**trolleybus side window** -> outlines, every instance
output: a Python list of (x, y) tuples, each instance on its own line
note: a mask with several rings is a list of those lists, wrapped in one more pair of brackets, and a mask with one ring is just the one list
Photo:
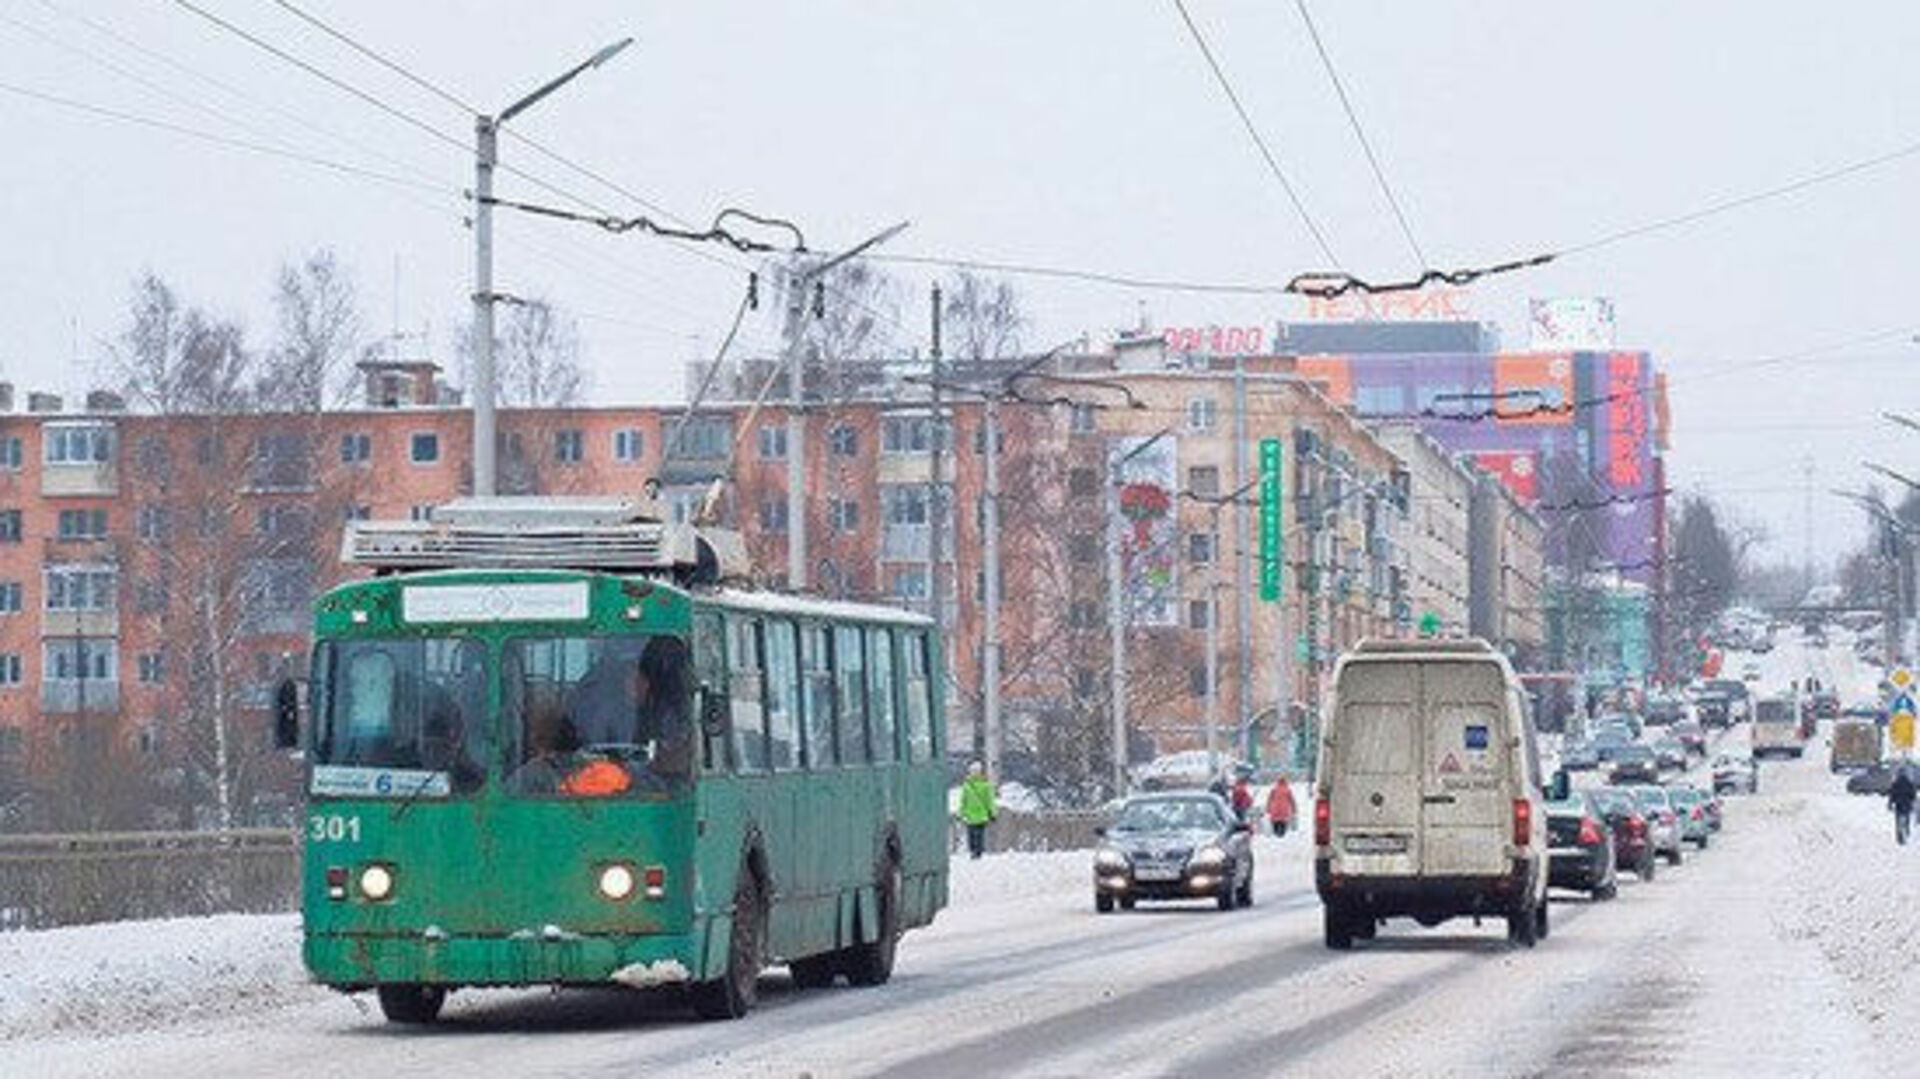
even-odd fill
[(764, 677), (762, 669), (759, 622), (755, 619), (732, 618), (728, 620), (729, 630), (730, 710), (735, 763), (738, 770), (746, 772), (764, 771), (767, 766), (763, 696)]
[(802, 660), (804, 699), (804, 722), (806, 733), (807, 765), (816, 769), (834, 767), (839, 762), (835, 747), (835, 711), (829, 635), (823, 627), (808, 623), (801, 628), (803, 651)]
[(867, 632), (870, 655), (871, 693), (870, 697), (872, 745), (876, 762), (890, 763), (897, 758), (896, 727), (897, 700), (894, 673), (893, 631), (886, 627), (870, 627)]
[(765, 707), (767, 720), (769, 756), (772, 767), (777, 770), (792, 770), (801, 766), (801, 757), (798, 688), (798, 668), (793, 622), (783, 619), (767, 621), (763, 629), (765, 669)]
[(836, 626), (834, 651), (838, 703), (841, 758), (843, 764), (867, 764), (870, 759), (866, 722), (867, 699), (862, 629), (856, 626)]
[(906, 716), (910, 759), (915, 762), (924, 762), (933, 759), (934, 746), (930, 700), (929, 669), (926, 634), (922, 631), (912, 631), (905, 635), (905, 664)]

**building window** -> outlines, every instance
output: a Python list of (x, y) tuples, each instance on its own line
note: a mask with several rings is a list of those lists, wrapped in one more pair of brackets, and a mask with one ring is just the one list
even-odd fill
[(137, 533), (141, 540), (151, 542), (167, 539), (169, 529), (169, 516), (166, 507), (144, 503), (137, 511)]
[[(23, 669), (20, 655), (16, 653), (0, 653), (0, 685), (13, 686), (21, 684), (23, 680)], [(18, 728), (8, 728), (16, 732)]]
[(727, 458), (732, 442), (731, 425), (729, 419), (717, 417), (697, 417), (684, 421), (674, 439), (673, 456), (685, 458), (722, 459)]
[(763, 460), (784, 460), (787, 455), (787, 428), (782, 424), (767, 424), (759, 427), (756, 432), (759, 457)]
[(88, 424), (51, 426), (44, 428), (45, 462), (52, 465), (102, 464), (111, 461), (113, 448), (113, 429), (110, 425)]
[(1070, 560), (1077, 563), (1090, 564), (1099, 560), (1101, 549), (1100, 537), (1088, 534), (1075, 534), (1070, 537), (1069, 542)]
[(930, 594), (927, 569), (925, 566), (912, 566), (896, 569), (892, 572), (890, 582), (890, 591), (896, 599), (904, 601), (925, 601)]
[(829, 436), (830, 450), (833, 455), (843, 457), (856, 457), (859, 452), (859, 434), (857, 429), (848, 425), (839, 425), (832, 429)]
[[(985, 455), (987, 448), (986, 428), (984, 424), (975, 429), (973, 441), (974, 452), (978, 455)], [(1002, 427), (995, 432), (994, 447), (996, 454), (1004, 454), (1005, 429)]]
[(1083, 600), (1074, 602), (1069, 606), (1068, 617), (1069, 626), (1076, 629), (1092, 629), (1100, 624), (1099, 604)]
[(45, 571), (46, 598), (45, 609), (51, 611), (106, 611), (116, 608), (117, 572), (113, 567), (64, 565), (47, 567)]
[(195, 439), (195, 462), (204, 467), (209, 467), (220, 463), (224, 455), (223, 439), (216, 435), (201, 435)]
[(1187, 401), (1186, 418), (1187, 428), (1191, 431), (1202, 432), (1211, 431), (1215, 424), (1217, 404), (1213, 398), (1194, 398)]
[(139, 725), (136, 734), (135, 744), (138, 751), (142, 756), (157, 756), (160, 750), (160, 737), (157, 725), (150, 720)]
[(0, 761), (17, 761), (24, 753), (24, 735), (22, 729), (15, 725), (0, 726)]
[(769, 533), (786, 533), (788, 524), (788, 510), (786, 497), (782, 495), (772, 495), (761, 498), (758, 508), (759, 525), (762, 531)]
[(642, 458), (643, 450), (642, 432), (638, 429), (628, 428), (615, 430), (612, 434), (612, 454), (615, 461), (626, 463), (636, 462)]
[(96, 540), (105, 538), (107, 530), (107, 511), (103, 508), (87, 509), (61, 509), (57, 518), (57, 535), (60, 540)]
[(1217, 466), (1193, 466), (1188, 469), (1187, 478), (1187, 488), (1189, 493), (1198, 497), (1209, 498), (1219, 497), (1220, 489), (1220, 474)]
[(50, 681), (117, 681), (116, 641), (110, 638), (68, 638), (45, 641), (45, 678)]
[(1204, 698), (1208, 693), (1209, 688), (1206, 669), (1203, 665), (1190, 668), (1189, 675), (1189, 681), (1190, 691), (1193, 696)]
[(11, 510), (0, 510), (0, 543), (20, 543), (23, 537), (22, 511), (10, 509)]
[(1214, 560), (1214, 537), (1209, 533), (1196, 533), (1188, 534), (1188, 562), (1199, 565), (1211, 564)]
[[(1401, 414), (1406, 409), (1406, 395), (1404, 387), (1396, 385), (1359, 386), (1354, 394), (1355, 410), (1360, 415), (1376, 416)], [(1455, 406), (1455, 411), (1465, 411), (1465, 401)]]
[(142, 653), (137, 656), (138, 680), (141, 684), (155, 685), (162, 684), (165, 679), (164, 655), (158, 653)]
[(347, 464), (363, 464), (370, 461), (371, 453), (370, 436), (364, 433), (349, 433), (341, 436), (340, 453), (341, 462)]
[(410, 460), (416, 464), (432, 464), (438, 462), (440, 454), (439, 442), (437, 433), (421, 432), (412, 434), (410, 441)]
[(300, 517), (300, 507), (293, 505), (280, 504), (259, 506), (256, 515), (256, 532), (261, 535), (272, 536), (286, 535), (297, 531)]
[(1071, 404), (1069, 414), (1069, 432), (1075, 434), (1093, 434), (1097, 428), (1096, 406), (1090, 404)]
[(579, 429), (568, 429), (556, 432), (554, 454), (557, 461), (564, 464), (576, 464), (583, 460), (584, 445), (583, 434)]
[(432, 504), (415, 504), (410, 507), (410, 520), (417, 522), (431, 522), (434, 508)]
[(920, 415), (896, 415), (883, 417), (882, 428), (882, 452), (887, 455), (907, 455), (931, 453), (936, 435), (936, 428), (931, 417)]
[(21, 582), (15, 581), (0, 582), (0, 614), (8, 614), (21, 612), (23, 599), (23, 586)]
[(370, 506), (363, 504), (353, 504), (345, 507), (343, 515), (346, 522), (369, 520), (371, 515)]
[(135, 588), (136, 611), (142, 614), (157, 614), (165, 611), (169, 605), (170, 591), (167, 579), (163, 577), (137, 581)]
[(859, 530), (860, 506), (857, 500), (834, 497), (829, 500), (829, 518), (831, 526), (837, 531), (850, 532)]
[(1096, 672), (1092, 668), (1082, 667), (1076, 667), (1073, 673), (1073, 681), (1075, 694), (1082, 698), (1090, 698), (1096, 695), (1098, 689)]
[(23, 448), (22, 439), (17, 436), (8, 436), (0, 440), (0, 470), (17, 471), (23, 467)]
[(1209, 604), (1204, 600), (1190, 600), (1188, 604), (1188, 628), (1197, 630), (1207, 628), (1209, 619)]
[(1098, 473), (1093, 468), (1074, 468), (1069, 471), (1068, 478), (1069, 495), (1076, 497), (1089, 497), (1099, 492)]

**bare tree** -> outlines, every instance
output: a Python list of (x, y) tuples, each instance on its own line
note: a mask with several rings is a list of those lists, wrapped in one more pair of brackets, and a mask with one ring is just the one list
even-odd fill
[(353, 282), (331, 249), (322, 248), (298, 263), (283, 264), (277, 278), (273, 297), (277, 323), (277, 343), (263, 361), (257, 394), (263, 407), (274, 410), (309, 413), (344, 404), (356, 389), (351, 363), (362, 347), (363, 327)]
[(993, 279), (963, 269), (943, 293), (943, 328), (949, 354), (958, 359), (977, 361), (1008, 358), (1020, 354), (1023, 333), (1028, 324), (1018, 291), (1006, 278)]

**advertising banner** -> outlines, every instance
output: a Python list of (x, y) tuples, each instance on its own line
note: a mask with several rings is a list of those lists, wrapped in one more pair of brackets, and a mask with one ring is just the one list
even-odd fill
[(1472, 455), (1473, 460), (1484, 470), (1497, 476), (1512, 494), (1523, 503), (1530, 504), (1538, 499), (1538, 455), (1532, 451), (1483, 451)]
[(1177, 439), (1169, 436), (1153, 441), (1146, 437), (1123, 437), (1112, 440), (1110, 451), (1120, 482), (1119, 495), (1123, 596), (1132, 625), (1162, 627), (1179, 625), (1178, 566), (1182, 555), (1176, 503), (1178, 487)]
[(1529, 303), (1529, 342), (1532, 349), (1541, 351), (1558, 350), (1603, 351), (1615, 348), (1616, 332), (1614, 308), (1611, 299), (1600, 297), (1569, 297), (1561, 298), (1531, 299)]

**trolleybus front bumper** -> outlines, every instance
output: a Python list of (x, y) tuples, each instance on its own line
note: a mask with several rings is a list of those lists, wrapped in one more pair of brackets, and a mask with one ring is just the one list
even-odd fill
[(571, 985), (576, 986), (618, 984), (641, 988), (685, 983), (700, 977), (702, 953), (716, 943), (724, 955), (726, 933), (579, 935), (554, 926), (497, 936), (422, 933), (377, 935), (344, 933), (308, 934), (305, 939), (302, 958), (315, 981), (347, 992), (387, 984), (429, 984), (451, 986)]

